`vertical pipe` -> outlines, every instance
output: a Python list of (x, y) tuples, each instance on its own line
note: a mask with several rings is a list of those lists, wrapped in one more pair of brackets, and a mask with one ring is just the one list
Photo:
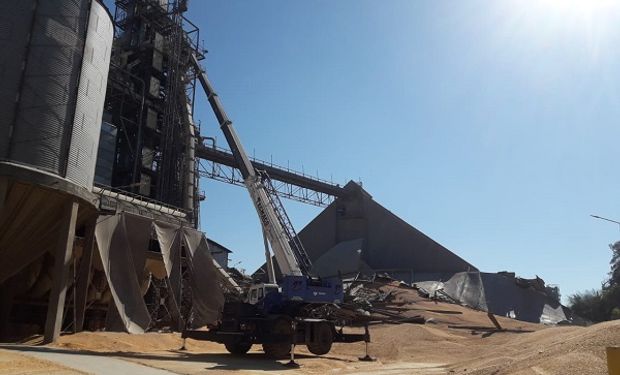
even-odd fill
[[(197, 141), (195, 127), (190, 109), (190, 104), (186, 103), (186, 124), (187, 128), (186, 145), (187, 149), (186, 160), (186, 165), (185, 198), (184, 208), (189, 211), (195, 210), (196, 192), (198, 186), (195, 186), (196, 180), (196, 160), (195, 153)], [(194, 218), (195, 224), (197, 224), (197, 217)], [(195, 211), (194, 215), (198, 214)]]
[(136, 80), (140, 83), (141, 87), (141, 96), (140, 109), (138, 115), (136, 143), (135, 146), (135, 156), (133, 170), (133, 177), (132, 182), (134, 186), (132, 190), (137, 193), (139, 193), (141, 185), (141, 173), (139, 173), (142, 166), (142, 137), (143, 139), (142, 133), (144, 117), (144, 113), (146, 89), (146, 85), (144, 80), (130, 72), (125, 72), (132, 78)]

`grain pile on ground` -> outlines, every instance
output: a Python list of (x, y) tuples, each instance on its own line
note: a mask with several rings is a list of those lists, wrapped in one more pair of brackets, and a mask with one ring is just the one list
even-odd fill
[[(141, 335), (132, 335), (123, 333), (83, 332), (78, 334), (62, 336), (57, 344), (53, 345), (59, 348), (75, 350), (102, 352), (148, 352), (167, 351), (180, 348), (183, 344), (179, 334), (165, 334), (149, 333)], [(201, 342), (196, 345), (208, 350), (218, 346), (214, 344), (204, 342)]]
[(536, 332), (520, 335), (504, 342), (498, 346), (490, 346), (477, 358), (458, 364), (459, 371), (481, 375), (502, 374), (559, 374), (568, 375), (597, 374), (606, 374), (606, 362), (605, 347), (620, 345), (620, 321), (614, 321), (595, 325), (586, 328), (580, 327), (556, 327)]
[[(450, 321), (424, 325), (410, 324), (376, 326), (372, 328), (373, 342), (370, 346), (370, 354), (379, 360), (373, 364), (358, 363), (357, 358), (363, 354), (363, 344), (336, 344), (328, 356), (316, 357), (300, 347), (298, 360), (302, 365), (301, 373), (311, 374), (336, 371), (344, 373), (353, 373), (361, 371), (378, 374), (386, 366), (395, 366), (394, 373), (440, 373), (490, 375), (495, 374), (536, 375), (540, 374), (593, 375), (604, 374), (606, 370), (604, 347), (620, 344), (620, 322), (611, 322), (587, 327), (548, 327), (498, 318), (501, 324), (509, 329), (531, 331), (522, 333), (494, 331), (483, 313), (472, 311), (468, 314), (450, 316)], [(57, 346), (63, 348), (109, 353), (146, 365), (189, 374), (198, 373), (194, 369), (175, 363), (174, 359), (184, 362), (219, 362), (212, 373), (219, 374), (218, 368), (259, 371), (279, 369), (262, 355), (259, 346), (255, 346), (246, 359), (229, 356), (221, 345), (188, 340), (187, 352), (177, 351), (183, 341), (176, 334), (149, 334), (138, 336), (115, 333), (84, 333), (76, 335), (63, 336)], [(480, 325), (479, 330), (451, 328), (455, 322), (453, 318), (458, 316), (459, 322), (471, 326)], [(434, 369), (414, 371), (412, 366), (435, 364)], [(447, 307), (439, 304), (434, 307)]]
[[(387, 287), (392, 296), (389, 306), (400, 309), (403, 316), (423, 315), (427, 324), (383, 324), (371, 326), (370, 355), (377, 358), (377, 362), (359, 362), (357, 358), (364, 355), (364, 344), (335, 344), (328, 355), (320, 357), (310, 354), (303, 346), (296, 350), (302, 368), (295, 373), (310, 374), (338, 373), (343, 374), (456, 374), (497, 375), (505, 374), (524, 375), (554, 374), (569, 375), (598, 375), (606, 373), (605, 346), (620, 345), (620, 321), (600, 324), (589, 327), (551, 327), (496, 317), (503, 330), (498, 332), (485, 313), (457, 305), (429, 300), (419, 296), (414, 289)], [(187, 340), (187, 351), (179, 351), (182, 341), (179, 334), (158, 334), (132, 335), (120, 333), (84, 333), (62, 336), (54, 348), (115, 357), (149, 366), (184, 374), (199, 374), (208, 369), (210, 374), (229, 374), (231, 370), (247, 373), (269, 372), (273, 374), (288, 372), (281, 364), (265, 357), (257, 344), (246, 357), (235, 357), (228, 354), (223, 346), (215, 343)], [(33, 364), (34, 374), (40, 366)], [(50, 372), (57, 371), (56, 367), (50, 367)]]
[(76, 371), (48, 361), (36, 359), (29, 356), (22, 355), (6, 350), (0, 350), (0, 374), (20, 374), (24, 375), (39, 374), (64, 375), (74, 375), (83, 374), (82, 372)]

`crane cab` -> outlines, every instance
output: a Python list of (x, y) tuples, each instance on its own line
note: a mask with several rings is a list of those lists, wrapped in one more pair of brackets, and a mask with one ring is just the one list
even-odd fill
[(280, 287), (276, 284), (268, 284), (263, 283), (259, 284), (255, 284), (250, 287), (247, 293), (246, 302), (252, 305), (254, 305), (263, 300), (267, 294), (274, 292), (280, 293)]

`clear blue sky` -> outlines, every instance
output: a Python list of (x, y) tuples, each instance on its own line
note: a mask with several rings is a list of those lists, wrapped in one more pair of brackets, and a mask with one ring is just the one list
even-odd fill
[[(257, 156), (310, 172), (341, 182), (360, 179), (376, 201), (485, 272), (511, 270), (524, 277), (539, 276), (560, 287), (564, 295), (599, 286), (609, 269), (609, 244), (620, 238), (618, 226), (588, 217), (592, 213), (620, 220), (618, 146), (620, 139), (620, 1), (594, 0), (413, 1), (325, 0), (309, 1), (193, 0), (188, 16), (199, 25), (209, 54), (204, 64), (247, 150)], [(256, 214), (244, 189), (205, 179), (200, 183), (208, 198), (202, 205), (202, 228), (209, 236), (234, 250), (232, 261), (251, 271), (263, 261), (262, 239)], [(195, 118), (202, 121), (203, 135), (217, 135), (221, 146), (225, 142), (202, 95)], [(296, 227), (300, 229), (321, 211), (317, 208), (284, 201)]]

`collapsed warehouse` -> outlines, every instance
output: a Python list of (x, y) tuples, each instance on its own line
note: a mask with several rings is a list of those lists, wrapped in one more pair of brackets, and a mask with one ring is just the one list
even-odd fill
[[(0, 47), (14, 52), (0, 56), (2, 85), (0, 89), (0, 244), (0, 335), (11, 340), (43, 332), (48, 343), (55, 340), (61, 331), (120, 330), (136, 333), (166, 327), (179, 331), (190, 323), (198, 327), (219, 319), (225, 292), (237, 288), (236, 283), (211, 255), (206, 235), (199, 230), (200, 176), (242, 186), (238, 160), (229, 150), (221, 149), (193, 120), (196, 81), (199, 73), (190, 58), (204, 59), (199, 30), (185, 15), (189, 5), (183, 0), (116, 0), (114, 15), (98, 0), (25, 0), (0, 4), (1, 25), (8, 25), (8, 38), (0, 38)], [(356, 278), (380, 274), (417, 286), (431, 296), (441, 295), (474, 308), (529, 321), (555, 323), (571, 317), (543, 288), (519, 284), (514, 277), (480, 273), (478, 269), (382, 207), (354, 181), (342, 186), (258, 160), (251, 160), (254, 168), (270, 174), (272, 194), (326, 208), (295, 237), (304, 245), (316, 275)], [(259, 278), (268, 276), (265, 266), (255, 274)]]

